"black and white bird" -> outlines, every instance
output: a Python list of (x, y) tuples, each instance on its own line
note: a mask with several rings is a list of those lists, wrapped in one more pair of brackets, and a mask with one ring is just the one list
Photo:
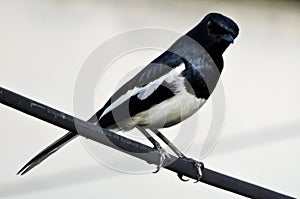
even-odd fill
[[(179, 39), (166, 51), (149, 64), (130, 80), (115, 92), (107, 102), (88, 122), (98, 123), (101, 127), (116, 131), (127, 131), (136, 128), (144, 134), (161, 154), (161, 160), (158, 169), (161, 167), (165, 159), (168, 158), (167, 153), (161, 148), (159, 144), (146, 130), (152, 131), (174, 151), (179, 157), (186, 158), (158, 129), (172, 126), (186, 119), (196, 112), (207, 100), (214, 89), (217, 83), (223, 68), (223, 61), (222, 54), (238, 35), (239, 29), (236, 23), (226, 16), (216, 13), (210, 13), (203, 18), (201, 22)], [(30, 160), (18, 173), (22, 175), (30, 170), (70, 141), (79, 135), (73, 132), (69, 132), (53, 143)], [(202, 165), (196, 162), (195, 163), (199, 171), (199, 178), (201, 174)]]

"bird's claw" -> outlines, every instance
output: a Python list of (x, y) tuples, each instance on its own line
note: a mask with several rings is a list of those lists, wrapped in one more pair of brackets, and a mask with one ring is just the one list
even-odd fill
[(195, 167), (197, 168), (198, 172), (196, 181), (193, 183), (196, 183), (200, 181), (202, 177), (203, 173), (204, 172), (202, 172), (204, 168), (204, 164), (201, 162), (193, 160), (194, 166)]
[(157, 166), (157, 170), (152, 173), (157, 173), (163, 165), (166, 159), (168, 159), (172, 157), (160, 146), (158, 146), (155, 148), (159, 151), (160, 155), (160, 160), (158, 165)]
[[(181, 157), (187, 160), (192, 163), (193, 163), (193, 166), (197, 169), (197, 173), (198, 172), (196, 181), (193, 183), (196, 183), (200, 181), (202, 177), (203, 173), (204, 165), (203, 163), (195, 160), (191, 158), (183, 157)], [(190, 181), (189, 180), (183, 179), (183, 175), (182, 174), (178, 174), (176, 175), (180, 178), (179, 179), (186, 182), (186, 181)]]
[(179, 174), (179, 172), (177, 175), (180, 180), (185, 182), (189, 181), (189, 179), (185, 179), (183, 178), (183, 174)]

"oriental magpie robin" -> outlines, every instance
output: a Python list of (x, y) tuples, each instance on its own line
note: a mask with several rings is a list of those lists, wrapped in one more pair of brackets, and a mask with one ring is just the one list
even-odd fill
[[(223, 68), (223, 61), (222, 54), (238, 35), (239, 29), (236, 23), (226, 16), (216, 13), (210, 13), (203, 18), (201, 22), (179, 39), (167, 50), (149, 64), (130, 80), (117, 90), (102, 108), (88, 121), (99, 124), (102, 128), (118, 131), (127, 131), (136, 128), (144, 134), (161, 153), (161, 158), (157, 172), (167, 157), (167, 153), (161, 148), (159, 144), (147, 131), (147, 129), (153, 132), (173, 150), (179, 157), (186, 158), (158, 129), (172, 126), (184, 120), (193, 114), (206, 102), (217, 83)], [(43, 150), (27, 163), (18, 173), (23, 175), (77, 136), (75, 132), (69, 132)], [(200, 178), (203, 165), (202, 164), (192, 160), (198, 168)]]

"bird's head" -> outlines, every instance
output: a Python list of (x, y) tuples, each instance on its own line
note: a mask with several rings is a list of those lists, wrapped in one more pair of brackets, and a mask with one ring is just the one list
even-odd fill
[(239, 35), (239, 29), (237, 25), (234, 21), (227, 17), (221, 14), (217, 13), (211, 13), (206, 15), (198, 25), (186, 34), (189, 36), (200, 44), (213, 56), (214, 54), (218, 55), (222, 55), (223, 53), (230, 44), (234, 42), (234, 39)]
[(204, 18), (203, 21), (206, 26), (208, 34), (211, 40), (211, 42), (220, 43), (226, 43), (228, 44), (233, 43), (239, 32), (239, 29), (236, 23), (232, 20), (231, 19), (220, 14), (215, 13), (211, 13)]

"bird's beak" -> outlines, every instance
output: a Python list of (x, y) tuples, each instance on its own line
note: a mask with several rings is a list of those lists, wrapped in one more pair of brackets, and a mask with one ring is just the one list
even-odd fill
[(226, 41), (230, 43), (234, 43), (234, 39), (232, 35), (230, 34), (225, 34), (227, 35), (223, 35), (220, 39)]

